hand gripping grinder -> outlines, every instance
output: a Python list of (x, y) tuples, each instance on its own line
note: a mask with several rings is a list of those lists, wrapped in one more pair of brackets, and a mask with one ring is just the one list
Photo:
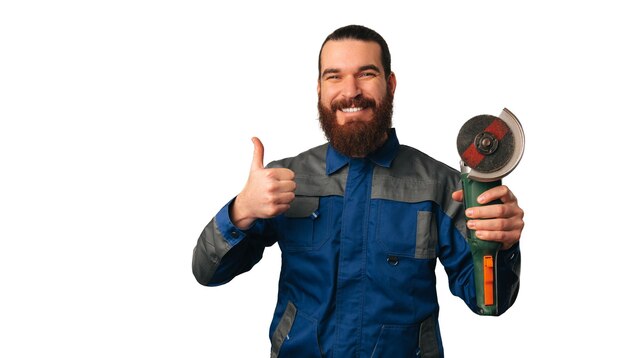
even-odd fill
[[(518, 164), (523, 154), (525, 141), (523, 130), (519, 121), (508, 109), (504, 108), (499, 117), (488, 115), (479, 115), (472, 118), (465, 123), (460, 130), (457, 139), (457, 146), (458, 152), (461, 157), (461, 179), (464, 192), (464, 202), (465, 208), (480, 206), (477, 201), (477, 197), (488, 189), (501, 185), (501, 179), (512, 171)], [(501, 243), (481, 240), (476, 237), (474, 230), (470, 230), (470, 236), (468, 240), (473, 258), (477, 300), (480, 315), (498, 315), (497, 278), (497, 256)], [(484, 205), (502, 203), (498, 200)]]

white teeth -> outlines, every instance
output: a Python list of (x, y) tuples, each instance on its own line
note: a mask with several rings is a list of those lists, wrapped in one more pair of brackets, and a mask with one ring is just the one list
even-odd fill
[(363, 109), (362, 107), (356, 107), (352, 108), (342, 108), (341, 111), (345, 113), (353, 113), (359, 111)]

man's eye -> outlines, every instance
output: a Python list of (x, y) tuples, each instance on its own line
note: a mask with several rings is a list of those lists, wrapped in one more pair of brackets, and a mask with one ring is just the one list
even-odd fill
[(376, 75), (375, 73), (371, 72), (365, 72), (363, 73), (359, 76), (365, 78), (370, 77), (375, 77)]
[(339, 76), (337, 75), (329, 75), (325, 78), (328, 80), (332, 80), (339, 79)]

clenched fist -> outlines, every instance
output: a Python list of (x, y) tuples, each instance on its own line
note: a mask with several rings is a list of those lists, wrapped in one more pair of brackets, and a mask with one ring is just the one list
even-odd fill
[(295, 176), (294, 172), (285, 168), (281, 168), (265, 169), (263, 164), (264, 150), (263, 144), (257, 137), (252, 138), (254, 146), (253, 158), (248, 179), (242, 191), (236, 198), (230, 210), (231, 221), (240, 229), (246, 229), (250, 227), (256, 219), (274, 217), (284, 212), (289, 209), (290, 203), (294, 200), (296, 184), (294, 180)]
[[(520, 240), (521, 235), (524, 225), (524, 211), (519, 207), (517, 199), (511, 190), (506, 185), (501, 185), (490, 189), (478, 196), (477, 201), (481, 204), (486, 204), (496, 200), (500, 200), (502, 204), (494, 204), (475, 207), (466, 209), (466, 216), (471, 219), (467, 223), (468, 228), (476, 231), (476, 235), (479, 239), (491, 241), (500, 242), (504, 250), (511, 248), (514, 244)], [(463, 191), (459, 190), (452, 194), (453, 199), (460, 202), (463, 202)]]

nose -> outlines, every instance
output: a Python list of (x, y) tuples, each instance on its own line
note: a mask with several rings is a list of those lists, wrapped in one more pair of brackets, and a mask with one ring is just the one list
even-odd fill
[(344, 79), (343, 83), (342, 92), (343, 97), (348, 98), (354, 98), (362, 94), (360, 89), (359, 84), (356, 78), (352, 76), (348, 76)]

